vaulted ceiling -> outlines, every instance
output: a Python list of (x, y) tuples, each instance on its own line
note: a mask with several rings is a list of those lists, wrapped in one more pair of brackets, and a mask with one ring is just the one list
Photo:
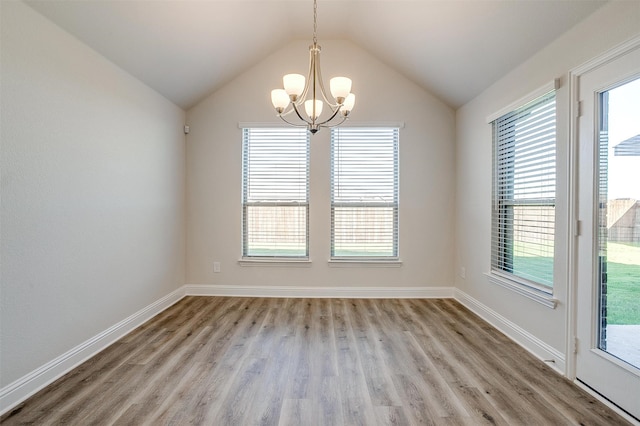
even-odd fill
[[(246, 69), (294, 39), (311, 39), (313, 26), (313, 4), (311, 0), (25, 0), (28, 4), (101, 54), (186, 110)], [(591, 0), (318, 0), (318, 39), (347, 39), (365, 49), (456, 109), (473, 98), (495, 81), (603, 5), (607, 1)]]

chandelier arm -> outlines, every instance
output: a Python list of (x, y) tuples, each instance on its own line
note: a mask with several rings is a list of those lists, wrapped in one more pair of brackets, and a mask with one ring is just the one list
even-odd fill
[[(279, 118), (286, 123), (294, 127), (307, 128), (310, 126), (308, 124), (302, 124), (294, 123), (285, 119), (282, 115), (278, 115)], [(306, 123), (306, 121), (304, 122)]]
[[(334, 110), (332, 109), (333, 112), (332, 113), (330, 117), (324, 121), (320, 123), (317, 123), (318, 126), (329, 127), (334, 127), (332, 126), (326, 126), (324, 125), (334, 119), (340, 110), (341, 108), (339, 107)], [(337, 125), (345, 121), (343, 120), (339, 123), (335, 125)]]
[(313, 70), (315, 65), (314, 50), (316, 46), (315, 44), (309, 47), (309, 69), (305, 83), (303, 91), (297, 98), (296, 103), (299, 105), (303, 104), (309, 91), (311, 84), (313, 76)]
[(287, 116), (295, 112), (294, 108), (292, 107), (293, 103), (291, 102), (290, 102), (281, 113), (277, 114), (279, 116)]
[(307, 123), (307, 125), (311, 125), (315, 124), (315, 120), (311, 121), (308, 120), (303, 117), (300, 113), (295, 103), (292, 103), (294, 111), (295, 111), (297, 115), (303, 122)]
[(293, 108), (291, 108), (291, 102), (285, 109), (282, 113), (278, 114), (280, 116), (285, 116), (289, 115), (294, 112)]
[(329, 100), (324, 86), (324, 82), (321, 73), (320, 50), (318, 50), (316, 55), (315, 68), (317, 76), (317, 79), (319, 83), (320, 92), (325, 102), (333, 109), (339, 104), (335, 104), (330, 101)]
[(342, 116), (342, 120), (333, 124), (326, 124), (329, 120), (326, 121), (318, 125), (318, 127), (327, 128), (332, 128), (340, 125), (345, 122), (348, 118), (347, 116)]

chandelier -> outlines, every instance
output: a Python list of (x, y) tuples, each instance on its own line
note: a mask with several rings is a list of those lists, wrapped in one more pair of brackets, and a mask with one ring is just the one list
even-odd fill
[[(309, 70), (307, 78), (300, 74), (288, 74), (283, 77), (283, 83), (284, 89), (276, 89), (271, 92), (272, 103), (279, 117), (288, 124), (297, 127), (306, 127), (311, 134), (315, 134), (321, 127), (334, 127), (343, 123), (348, 117), (355, 103), (355, 96), (351, 91), (352, 80), (346, 77), (335, 77), (330, 80), (330, 91), (333, 101), (329, 100), (323, 82), (320, 69), (320, 54), (321, 48), (317, 43), (317, 0), (314, 0), (313, 31), (313, 44), (309, 47), (310, 57)], [(322, 116), (324, 102), (331, 112)], [(289, 117), (293, 112), (298, 120), (294, 123)]]

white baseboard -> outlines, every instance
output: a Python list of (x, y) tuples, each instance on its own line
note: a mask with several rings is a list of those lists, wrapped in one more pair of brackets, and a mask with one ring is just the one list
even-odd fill
[(10, 384), (0, 390), (0, 415), (4, 414), (26, 399), (110, 345), (163, 311), (183, 298), (185, 294), (185, 288), (181, 287), (102, 332)]
[(566, 356), (509, 320), (460, 290), (452, 287), (305, 287), (283, 286), (247, 286), (201, 285), (189, 284), (178, 289), (74, 348), (5, 387), (0, 390), (0, 415), (4, 414), (29, 397), (96, 354), (177, 302), (187, 295), (198, 296), (280, 297), (303, 298), (454, 298), (540, 359), (545, 361), (554, 360), (546, 363), (564, 376)]
[(475, 313), (539, 359), (543, 361), (561, 375), (565, 376), (565, 355), (561, 352), (542, 341), (524, 329), (459, 289), (454, 289), (454, 298), (466, 307)]
[(307, 287), (285, 286), (241, 286), (219, 285), (201, 285), (189, 284), (185, 286), (185, 295), (204, 296), (231, 296), (256, 297), (316, 298), (452, 298), (454, 293), (453, 287)]

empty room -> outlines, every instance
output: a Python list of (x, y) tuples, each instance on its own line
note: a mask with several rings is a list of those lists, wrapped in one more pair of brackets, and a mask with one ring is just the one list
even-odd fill
[(8, 425), (353, 425), (640, 425), (640, 0), (0, 0), (0, 423)]

